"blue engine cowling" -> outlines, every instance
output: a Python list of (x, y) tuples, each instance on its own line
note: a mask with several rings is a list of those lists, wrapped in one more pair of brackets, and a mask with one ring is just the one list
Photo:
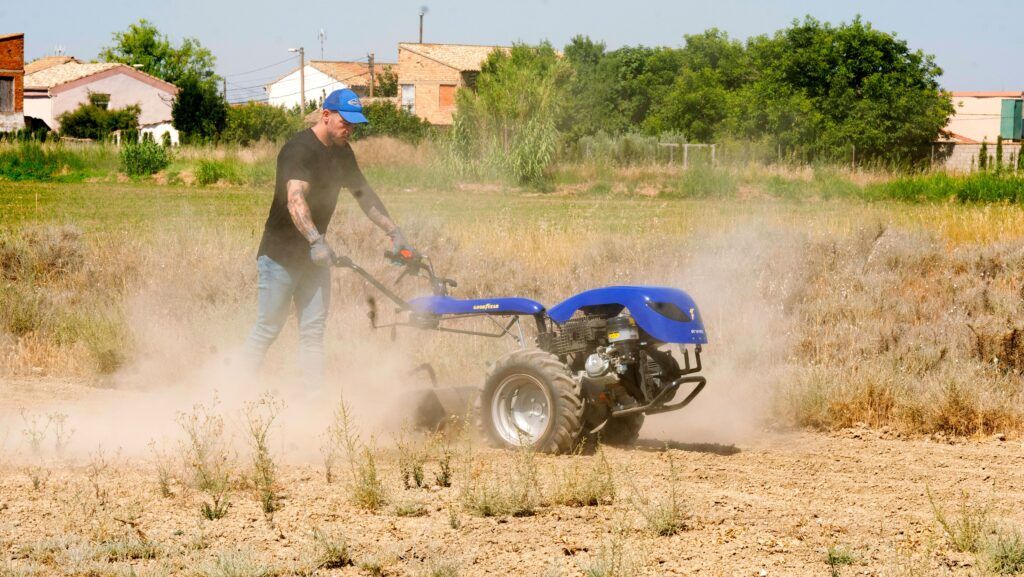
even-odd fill
[(548, 310), (548, 315), (555, 323), (562, 324), (569, 320), (576, 311), (597, 307), (616, 307), (615, 314), (626, 308), (640, 327), (654, 338), (666, 343), (697, 344), (707, 344), (707, 339), (703, 324), (695, 301), (685, 292), (676, 288), (651, 286), (612, 286), (585, 291), (567, 299)]

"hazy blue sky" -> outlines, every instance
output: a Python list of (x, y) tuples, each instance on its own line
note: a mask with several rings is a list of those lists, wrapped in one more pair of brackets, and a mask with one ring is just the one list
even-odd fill
[(262, 90), (246, 88), (266, 83), (294, 64), (286, 48), (303, 45), (309, 58), (320, 58), (319, 28), (326, 29), (325, 59), (358, 59), (373, 50), (380, 61), (395, 61), (398, 41), (416, 41), (419, 6), (427, 5), (424, 41), (478, 44), (506, 44), (516, 41), (534, 42), (546, 39), (561, 48), (574, 34), (587, 34), (613, 48), (625, 45), (680, 45), (683, 35), (715, 26), (740, 39), (772, 32), (807, 14), (835, 23), (851, 20), (858, 13), (881, 30), (895, 32), (914, 48), (934, 55), (944, 70), (943, 85), (952, 90), (1024, 90), (1024, 40), (1021, 33), (1021, 1), (878, 0), (814, 2), (806, 0), (708, 0), (696, 1), (520, 0), (497, 2), (461, 0), (336, 1), (300, 0), (225, 2), (194, 0), (107, 1), (51, 0), (44, 10), (32, 1), (12, 0), (0, 3), (0, 33), (25, 31), (27, 60), (52, 53), (59, 44), (68, 55), (90, 60), (110, 40), (111, 34), (139, 18), (147, 18), (175, 40), (194, 35), (216, 55), (218, 73), (227, 76), (232, 99), (245, 94), (257, 95)]

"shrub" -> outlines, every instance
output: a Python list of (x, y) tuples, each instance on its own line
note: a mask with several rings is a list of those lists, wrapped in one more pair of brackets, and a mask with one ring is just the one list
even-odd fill
[(289, 137), (303, 129), (303, 120), (301, 115), (291, 113), (280, 107), (257, 103), (248, 103), (228, 108), (226, 127), (222, 135), (222, 139), (227, 142), (237, 143), (245, 146), (260, 140), (278, 141)]
[(135, 140), (138, 134), (138, 117), (141, 109), (136, 105), (127, 106), (123, 109), (107, 109), (107, 103), (101, 97), (106, 95), (90, 94), (90, 102), (81, 104), (76, 110), (63, 113), (59, 117), (61, 134), (69, 137), (103, 140), (109, 137), (114, 131), (121, 131), (123, 139)]
[(222, 180), (232, 180), (235, 176), (233, 167), (224, 162), (213, 160), (201, 160), (198, 164), (195, 173), (196, 183), (202, 186), (205, 186), (216, 183)]
[(413, 143), (418, 143), (430, 134), (432, 130), (430, 123), (387, 101), (370, 103), (362, 109), (369, 123), (357, 125), (353, 138), (355, 140), (372, 136), (390, 136)]
[(130, 176), (141, 176), (153, 174), (165, 168), (169, 163), (167, 149), (151, 140), (143, 140), (139, 142), (129, 142), (122, 145), (120, 153), (120, 164), (122, 172)]

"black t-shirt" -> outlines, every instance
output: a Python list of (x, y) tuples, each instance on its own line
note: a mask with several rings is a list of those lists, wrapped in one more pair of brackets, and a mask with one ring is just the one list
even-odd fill
[(275, 192), (258, 253), (264, 255), (285, 266), (310, 263), (310, 244), (296, 227), (288, 210), (286, 183), (290, 180), (300, 180), (311, 184), (305, 199), (310, 209), (313, 222), (320, 233), (325, 235), (335, 209), (340, 188), (345, 187), (352, 191), (360, 190), (366, 181), (358, 166), (351, 148), (348, 144), (340, 147), (328, 147), (321, 143), (310, 128), (290, 139), (280, 151), (277, 160)]

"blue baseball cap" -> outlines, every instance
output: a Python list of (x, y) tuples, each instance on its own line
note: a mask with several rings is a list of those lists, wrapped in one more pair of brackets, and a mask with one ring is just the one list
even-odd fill
[(358, 95), (350, 89), (342, 89), (334, 91), (327, 96), (323, 103), (323, 109), (328, 110), (337, 111), (345, 121), (354, 124), (369, 122), (362, 112), (362, 107)]

